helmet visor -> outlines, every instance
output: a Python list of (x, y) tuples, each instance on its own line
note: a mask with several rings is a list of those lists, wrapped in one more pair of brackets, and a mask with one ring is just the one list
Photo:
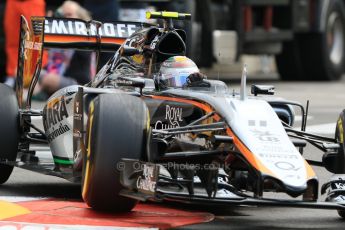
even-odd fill
[(187, 77), (191, 74), (188, 72), (178, 72), (180, 73), (171, 74), (173, 73), (166, 74), (162, 74), (161, 77), (163, 81), (165, 81), (168, 86), (173, 87), (181, 87), (186, 83), (187, 79)]

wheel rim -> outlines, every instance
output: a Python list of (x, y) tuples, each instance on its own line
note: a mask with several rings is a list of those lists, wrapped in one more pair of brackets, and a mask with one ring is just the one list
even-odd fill
[(343, 60), (344, 40), (344, 36), (343, 23), (340, 16), (338, 12), (332, 12), (328, 19), (327, 26), (327, 42), (329, 53), (329, 58), (332, 63), (336, 65), (341, 64), (342, 58)]

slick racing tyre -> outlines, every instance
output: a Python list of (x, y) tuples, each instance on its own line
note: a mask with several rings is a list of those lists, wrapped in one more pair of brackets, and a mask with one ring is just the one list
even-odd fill
[(82, 196), (84, 200), (91, 208), (102, 211), (125, 212), (129, 211), (134, 208), (137, 202), (136, 200), (120, 196), (119, 193), (123, 188), (120, 182), (120, 168), (118, 164), (122, 158), (136, 159), (141, 160), (146, 154), (146, 149), (149, 132), (147, 125), (149, 121), (148, 109), (141, 99), (133, 96), (122, 94), (103, 94), (96, 97), (90, 104), (86, 138), (87, 154), (83, 161), (82, 186)]
[[(19, 134), (18, 123), (18, 105), (15, 93), (11, 88), (6, 85), (0, 83), (0, 145), (0, 161), (15, 161), (17, 155)], [(2, 164), (0, 164), (0, 185), (6, 182), (10, 176), (13, 170), (13, 166)]]
[(290, 41), (283, 43), (283, 48), (281, 53), (275, 56), (277, 68), (280, 75), (280, 79), (286, 81), (298, 81), (307, 80), (306, 77), (303, 72), (301, 57), (300, 51), (299, 48), (298, 39), (297, 37), (292, 41)]
[[(335, 136), (336, 140), (340, 143), (341, 147), (338, 154), (338, 162), (336, 174), (337, 173), (345, 174), (345, 145), (344, 141), (345, 135), (345, 110), (343, 110), (340, 114), (338, 120), (337, 120)], [(341, 210), (338, 211), (339, 216), (340, 216), (345, 219), (345, 211)]]
[(304, 69), (304, 74), (307, 76), (308, 80), (325, 81), (330, 81), (339, 80), (344, 72), (345, 56), (345, 6), (343, 0), (330, 0), (325, 6), (325, 13), (320, 23), (325, 24), (325, 31), (321, 33), (312, 33), (306, 34), (300, 38), (300, 44), (302, 59), (302, 65)]
[(338, 153), (337, 159), (337, 163), (334, 174), (335, 173), (340, 174), (345, 174), (345, 149), (344, 138), (345, 132), (344, 134), (345, 126), (345, 110), (343, 110), (340, 114), (336, 124), (335, 137), (336, 140), (340, 143), (341, 147)]
[(345, 56), (345, 5), (343, 1), (339, 0), (331, 0), (327, 1), (320, 1), (321, 4), (324, 3), (324, 10), (320, 11), (320, 19), (319, 23), (324, 26), (324, 30), (321, 32), (295, 33), (293, 41), (284, 42), (282, 52), (276, 56), (276, 64), (282, 80), (315, 81), (330, 81), (339, 80), (344, 72)]

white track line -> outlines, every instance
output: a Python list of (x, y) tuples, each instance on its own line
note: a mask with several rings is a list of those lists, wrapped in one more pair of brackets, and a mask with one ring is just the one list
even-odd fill
[(122, 227), (102, 226), (98, 226), (76, 225), (68, 225), (46, 224), (38, 224), (32, 223), (18, 222), (4, 221), (0, 221), (0, 230), (53, 230), (104, 230), (127, 230), (142, 229), (146, 229), (155, 230), (159, 228), (132, 227)]
[(17, 196), (0, 196), (0, 200), (10, 202), (19, 202), (30, 201), (46, 199), (48, 197), (33, 197)]

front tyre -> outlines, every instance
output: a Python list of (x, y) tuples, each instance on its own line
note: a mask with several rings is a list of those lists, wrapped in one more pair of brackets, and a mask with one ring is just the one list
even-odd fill
[[(335, 137), (341, 146), (341, 147), (338, 154), (337, 164), (336, 169), (336, 173), (343, 174), (345, 174), (345, 144), (344, 140), (345, 136), (345, 110), (343, 110), (340, 114), (338, 119), (336, 125)], [(343, 210), (338, 210), (338, 215), (345, 219), (345, 211)]]
[[(4, 84), (0, 84), (0, 145), (0, 161), (15, 161), (17, 155), (19, 135), (18, 122), (18, 104), (15, 93), (11, 88)], [(6, 182), (10, 176), (13, 170), (13, 166), (10, 165), (0, 164), (0, 185)]]
[(89, 112), (86, 144), (87, 142), (87, 155), (84, 159), (82, 178), (82, 197), (87, 204), (94, 209), (105, 211), (126, 212), (132, 210), (138, 201), (120, 196), (119, 193), (123, 188), (120, 182), (120, 171), (118, 164), (122, 158), (141, 159), (145, 156), (148, 137), (148, 128), (149, 120), (148, 109), (142, 100), (136, 97), (124, 94), (103, 94), (96, 97), (91, 103), (89, 107)]
[(335, 165), (335, 173), (340, 174), (345, 174), (345, 146), (344, 142), (345, 130), (345, 110), (343, 110), (340, 114), (336, 124), (335, 137), (335, 138), (341, 146), (341, 147), (339, 150), (337, 158), (337, 165)]

